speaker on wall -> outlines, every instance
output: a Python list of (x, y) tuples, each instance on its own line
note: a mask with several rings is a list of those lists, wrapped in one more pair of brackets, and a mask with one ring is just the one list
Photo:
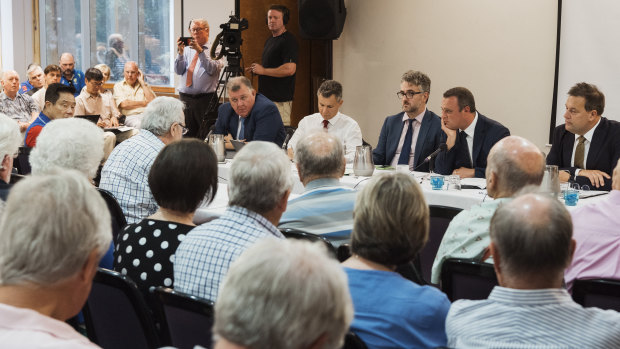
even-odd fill
[(299, 31), (302, 38), (306, 39), (329, 40), (337, 39), (342, 32), (346, 16), (346, 9), (344, 4), (344, 0), (298, 0), (299, 18)]

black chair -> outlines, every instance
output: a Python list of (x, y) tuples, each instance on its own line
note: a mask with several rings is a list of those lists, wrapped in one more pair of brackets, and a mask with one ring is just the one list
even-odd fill
[(169, 288), (159, 287), (155, 291), (155, 296), (158, 301), (158, 314), (160, 317), (159, 321), (163, 333), (162, 337), (167, 339), (168, 344), (180, 349), (192, 349), (196, 344), (206, 348), (212, 348), (212, 328), (214, 321), (214, 304), (210, 301), (176, 291)]
[(282, 146), (283, 149), (287, 149), (288, 143), (295, 132), (296, 131), (296, 127), (290, 126), (284, 126), (286, 134), (285, 139), (285, 141)]
[(349, 331), (345, 336), (344, 343), (342, 349), (367, 349), (366, 345), (360, 337), (354, 333)]
[(443, 263), (441, 273), (441, 289), (448, 297), (452, 301), (460, 299), (465, 299), (478, 300), (487, 298), (494, 287), (498, 285), (497, 278), (492, 264), (480, 262), (469, 259), (448, 259)]
[(336, 252), (336, 256), (339, 262), (343, 262), (349, 258), (351, 257), (350, 245), (348, 244), (342, 244), (337, 248)]
[(93, 342), (104, 348), (132, 349), (151, 348), (157, 348), (162, 344), (158, 336), (153, 318), (146, 304), (142, 294), (138, 289), (135, 283), (125, 276), (117, 272), (100, 268), (95, 275), (91, 292), (83, 309), (85, 322), (88, 338)]
[(337, 256), (337, 252), (335, 248), (327, 238), (322, 236), (306, 232), (299, 230), (288, 228), (280, 229), (281, 233), (288, 239), (296, 239), (307, 240), (311, 242), (315, 242), (319, 241), (324, 244), (331, 256), (335, 257)]
[(14, 184), (18, 183), (18, 182), (26, 177), (25, 175), (15, 174), (17, 173), (12, 173), (10, 179), (10, 184)]
[(585, 307), (595, 307), (603, 309), (609, 309), (617, 311), (620, 311), (620, 280), (606, 279), (597, 279), (583, 280), (579, 279), (574, 282), (572, 290), (572, 297), (574, 301)]
[(18, 155), (14, 162), (14, 167), (17, 168), (19, 174), (23, 175), (27, 175), (31, 173), (31, 167), (29, 161), (29, 156), (31, 149), (30, 147), (21, 146), (18, 151)]
[(111, 223), (113, 238), (113, 242), (117, 242), (117, 236), (122, 229), (128, 224), (122, 210), (118, 202), (112, 193), (104, 189), (98, 188), (97, 189), (104, 200), (105, 201), (111, 216)]

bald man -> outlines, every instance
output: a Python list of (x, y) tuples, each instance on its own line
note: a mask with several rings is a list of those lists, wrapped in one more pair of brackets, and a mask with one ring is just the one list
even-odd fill
[(492, 216), (499, 205), (510, 200), (518, 192), (523, 188), (530, 185), (540, 185), (545, 168), (545, 159), (540, 150), (531, 142), (521, 137), (515, 136), (509, 136), (498, 141), (491, 149), (487, 159), (486, 176), (487, 194), (495, 200), (484, 202), (460, 213), (452, 220), (444, 236), (433, 264), (431, 282), (435, 284), (439, 283), (442, 264), (448, 258), (470, 258), (485, 260), (489, 257), (488, 246), (490, 241), (489, 234), (489, 224)]
[(113, 94), (116, 105), (121, 113), (126, 116), (125, 125), (137, 128), (140, 127), (144, 111), (146, 107), (156, 96), (148, 84), (144, 80), (144, 75), (138, 67), (137, 63), (133, 61), (128, 61), (124, 67), (124, 80), (119, 82), (114, 85)]
[(73, 87), (75, 90), (74, 97), (77, 97), (80, 93), (83, 87), (85, 87), (85, 76), (83, 72), (79, 70), (75, 69), (75, 63), (74, 56), (70, 53), (66, 52), (61, 55), (59, 62), (59, 65), (61, 69), (61, 84)]
[(19, 125), (21, 133), (24, 133), (30, 124), (37, 116), (39, 112), (38, 108), (32, 98), (26, 94), (18, 94), (20, 86), (20, 78), (17, 72), (13, 70), (5, 70), (0, 76), (0, 82), (4, 90), (0, 95), (0, 112), (15, 120)]

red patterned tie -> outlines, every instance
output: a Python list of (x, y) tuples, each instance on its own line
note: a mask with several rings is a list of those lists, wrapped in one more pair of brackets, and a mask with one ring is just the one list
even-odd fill
[(193, 73), (198, 60), (198, 52), (196, 52), (192, 61), (187, 71), (187, 75), (186, 86), (189, 87), (192, 85), (193, 81)]
[(327, 131), (328, 130), (328, 126), (329, 122), (328, 120), (324, 120), (322, 121), (323, 125), (324, 131)]

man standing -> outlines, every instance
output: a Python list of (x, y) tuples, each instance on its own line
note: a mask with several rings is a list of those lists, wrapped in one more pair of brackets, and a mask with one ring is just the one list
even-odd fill
[(409, 70), (402, 75), (400, 89), (397, 95), (401, 102), (403, 112), (386, 118), (380, 133), (378, 145), (373, 151), (373, 160), (376, 165), (390, 165), (395, 167), (399, 164), (408, 165), (410, 170), (423, 171), (429, 171), (429, 166), (424, 160), (440, 146), (441, 126), (440, 118), (426, 107), (430, 93), (431, 81), (427, 75), (421, 72)]
[(611, 190), (611, 172), (620, 157), (620, 123), (601, 116), (604, 110), (605, 100), (604, 94), (594, 85), (583, 82), (575, 85), (569, 90), (566, 105), (565, 124), (556, 127), (553, 134), (553, 143), (547, 159), (548, 165), (557, 165), (560, 169), (560, 181), (574, 181), (582, 185), (587, 185), (600, 190)]
[(272, 142), (279, 146), (281, 146), (285, 138), (285, 132), (283, 124), (275, 104), (261, 94), (257, 94), (248, 78), (241, 76), (229, 79), (226, 87), (230, 102), (221, 105), (218, 110), (218, 118), (215, 125), (214, 133), (226, 135), (227, 146), (230, 150), (232, 146), (229, 142), (231, 138), (237, 140), (249, 142), (250, 141), (259, 140)]
[(456, 87), (446, 91), (443, 95), (442, 106), (442, 129), (445, 133), (440, 140), (447, 145), (447, 150), (440, 152), (436, 159), (436, 172), (445, 175), (453, 174), (458, 175), (462, 178), (470, 178), (475, 177), (484, 178), (488, 154), (495, 143), (510, 134), (509, 130), (498, 122), (488, 118), (477, 112), (473, 94), (467, 89), (463, 87)]
[(59, 66), (53, 64), (47, 66), (44, 71), (45, 77), (45, 81), (44, 86), (33, 94), (32, 98), (39, 109), (39, 110), (43, 110), (45, 101), (45, 94), (46, 88), (50, 85), (54, 83), (60, 83), (61, 79), (61, 70)]
[(298, 127), (288, 143), (288, 155), (292, 160), (298, 142), (306, 136), (316, 132), (323, 131), (336, 136), (344, 147), (345, 153), (345, 157), (348, 163), (352, 163), (354, 159), (356, 147), (362, 145), (362, 135), (361, 130), (358, 124), (355, 120), (348, 116), (339, 112), (339, 110), (343, 103), (342, 96), (342, 85), (338, 82), (334, 80), (327, 80), (322, 83), (317, 92), (319, 113), (315, 113), (305, 117), (300, 121)]
[(249, 69), (254, 74), (259, 75), (259, 86), (258, 91), (276, 104), (280, 113), (284, 125), (291, 126), (290, 117), (295, 87), (295, 82), (296, 64), (298, 57), (298, 44), (293, 34), (287, 31), (285, 26), (288, 22), (290, 18), (290, 12), (284, 5), (271, 5), (267, 14), (267, 24), (272, 36), (266, 40), (262, 56), (262, 65), (254, 62)]
[(43, 69), (39, 65), (35, 64), (29, 64), (27, 71), (27, 75), (28, 81), (21, 84), (19, 93), (21, 94), (25, 93), (31, 96), (36, 92), (43, 87), (45, 82)]
[(74, 69), (75, 63), (73, 55), (70, 53), (63, 53), (60, 58), (59, 65), (62, 71), (61, 84), (73, 87), (75, 89), (74, 98), (78, 96), (85, 85), (85, 79), (84, 74), (81, 70)]
[(26, 132), (24, 143), (27, 147), (34, 147), (36, 144), (36, 140), (43, 127), (51, 121), (56, 119), (73, 117), (74, 113), (74, 109), (76, 105), (73, 88), (59, 83), (48, 86), (45, 97), (45, 106), (36, 119), (29, 126)]
[(20, 132), (24, 132), (28, 127), (39, 111), (30, 95), (18, 94), (19, 88), (19, 76), (17, 72), (13, 70), (8, 70), (3, 72), (0, 81), (4, 90), (0, 95), (0, 112), (16, 120), (20, 127)]
[[(184, 112), (185, 120), (188, 130), (187, 137), (198, 137), (200, 128), (203, 120), (208, 113), (214, 112), (217, 104), (217, 90), (219, 74), (224, 65), (223, 61), (210, 60), (207, 43), (209, 36), (209, 24), (205, 19), (199, 18), (190, 21), (189, 28), (192, 38), (190, 46), (186, 47), (180, 37), (177, 42), (178, 48), (178, 54), (175, 60), (175, 73), (182, 76), (178, 89), (180, 98), (185, 104)], [(211, 126), (216, 120), (209, 120), (207, 127)], [(210, 105), (213, 109), (209, 110)]]
[(125, 125), (136, 128), (140, 128), (143, 116), (142, 114), (145, 110), (146, 106), (156, 97), (150, 86), (144, 80), (143, 74), (134, 61), (129, 61), (125, 64), (124, 71), (124, 80), (116, 83), (114, 87), (113, 95), (117, 106), (121, 114), (126, 115)]

